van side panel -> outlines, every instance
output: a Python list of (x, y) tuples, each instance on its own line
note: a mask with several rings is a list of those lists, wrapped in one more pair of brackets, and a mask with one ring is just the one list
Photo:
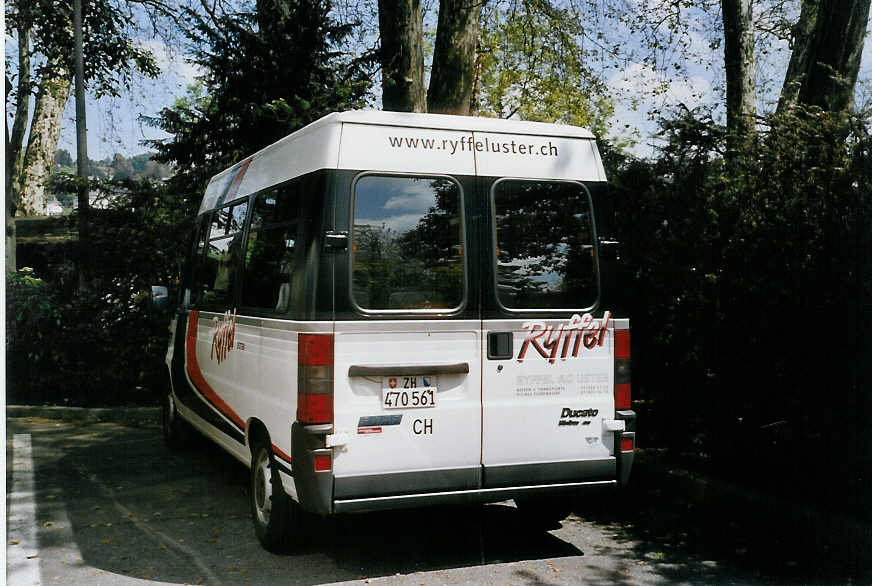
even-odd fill
[[(173, 385), (181, 408), (196, 415), (192, 422), (223, 445), (226, 437), (245, 449), (253, 421), (263, 426), (269, 435), (273, 455), (287, 493), (297, 497), (293, 475), (291, 430), (296, 418), (297, 394), (297, 346), (299, 332), (332, 332), (332, 259), (322, 251), (321, 240), (325, 222), (333, 219), (325, 202), (328, 172), (321, 170), (261, 191), (267, 197), (292, 197), (299, 202), (299, 216), (293, 220), (298, 228), (288, 237), (293, 240), (294, 268), (280, 294), (289, 296), (284, 313), (271, 305), (260, 309), (242, 306), (242, 292), (246, 287), (243, 261), (251, 255), (240, 255), (235, 265), (230, 268), (238, 285), (231, 299), (222, 305), (200, 301), (201, 307), (185, 309), (181, 312), (175, 334), (174, 354), (170, 362), (173, 375)], [(249, 226), (257, 193), (249, 196), (249, 217), (245, 219), (244, 237), (247, 242), (252, 236)], [(327, 321), (307, 321), (323, 316)], [(189, 289), (199, 287), (197, 283), (188, 283)], [(201, 296), (188, 294), (196, 300)], [(239, 458), (239, 449), (233, 452)]]

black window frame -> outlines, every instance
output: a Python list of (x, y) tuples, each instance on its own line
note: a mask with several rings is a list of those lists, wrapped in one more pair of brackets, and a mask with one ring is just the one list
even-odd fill
[[(491, 227), (490, 241), (491, 245), (491, 278), (492, 300), (500, 311), (510, 314), (520, 316), (532, 314), (550, 314), (583, 313), (594, 312), (599, 308), (602, 296), (601, 271), (599, 256), (599, 242), (594, 204), (590, 191), (583, 182), (575, 180), (567, 180), (540, 178), (501, 177), (493, 181), (489, 189), (488, 203), (490, 207), (489, 216)], [(496, 192), (497, 187), (503, 182), (550, 183), (572, 184), (580, 187), (587, 200), (591, 217), (591, 232), (594, 255), (594, 262), (596, 294), (591, 305), (586, 307), (548, 308), (514, 308), (506, 306), (500, 298), (499, 294), (498, 265), (499, 267), (498, 250)]]
[[(247, 315), (270, 318), (291, 318), (296, 312), (295, 302), (299, 301), (294, 298), (293, 285), (295, 274), (302, 269), (301, 257), (305, 262), (306, 247), (308, 243), (301, 237), (305, 222), (304, 214), (308, 208), (303, 205), (302, 195), (298, 195), (296, 204), (297, 212), (296, 219), (292, 222), (281, 222), (270, 224), (266, 224), (259, 229), (280, 227), (286, 224), (293, 224), (296, 228), (295, 260), (292, 270), (288, 277), (288, 284), (290, 288), (288, 305), (283, 311), (271, 310), (267, 308), (243, 304), (243, 290), (245, 285), (246, 267), (243, 253), (243, 261), (239, 266), (238, 301), (239, 313)], [(293, 183), (299, 183), (301, 189), (310, 184), (308, 175), (301, 175), (282, 183), (272, 185), (249, 195), (249, 210), (246, 222), (245, 247), (246, 252), (249, 243), (256, 199), (271, 193), (278, 193), (284, 189), (288, 189)]]
[[(230, 306), (221, 306), (217, 303), (203, 302), (203, 296), (201, 277), (205, 264), (205, 259), (210, 242), (228, 237), (229, 226), (225, 227), (224, 235), (212, 237), (212, 226), (215, 215), (225, 210), (229, 211), (227, 218), (233, 218), (232, 208), (245, 204), (247, 208), (245, 217), (237, 233), (241, 233), (244, 247), (248, 238), (248, 226), (251, 214), (251, 204), (250, 197), (244, 197), (235, 199), (200, 215), (191, 257), (192, 261), (190, 289), (191, 293), (190, 308), (209, 312), (222, 313), (228, 310), (238, 310), (240, 283), (241, 285), (241, 274), (239, 269), (242, 264), (243, 255), (240, 256), (231, 268), (233, 274), (232, 290), (227, 294), (230, 301)], [(201, 244), (205, 244), (198, 256), (197, 251)]]
[[(439, 173), (392, 172), (374, 171), (363, 171), (355, 176), (350, 186), (348, 218), (349, 224), (347, 258), (347, 295), (353, 310), (361, 315), (374, 317), (393, 316), (399, 317), (410, 316), (426, 316), (453, 317), (463, 313), (469, 304), (469, 274), (470, 270), (466, 208), (466, 194), (461, 181), (451, 175)], [(460, 229), (463, 271), (461, 302), (456, 306), (451, 308), (417, 309), (370, 309), (360, 306), (354, 294), (354, 232), (355, 210), (357, 195), (356, 191), (358, 183), (361, 179), (372, 176), (383, 177), (421, 179), (444, 179), (456, 184), (459, 193), (458, 212), (460, 219)]]

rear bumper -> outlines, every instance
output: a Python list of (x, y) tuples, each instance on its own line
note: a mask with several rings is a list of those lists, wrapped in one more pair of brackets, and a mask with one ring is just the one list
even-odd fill
[(364, 498), (338, 499), (333, 501), (333, 513), (361, 512), (443, 505), (467, 505), (501, 501), (524, 496), (546, 496), (565, 493), (580, 493), (584, 494), (607, 493), (617, 489), (617, 480), (567, 483), (467, 490)]
[(615, 456), (598, 460), (489, 467), (478, 467), (346, 477), (336, 477), (330, 472), (314, 472), (313, 458), (316, 454), (332, 452), (323, 441), (331, 426), (304, 426), (294, 422), (292, 429), (292, 447), (294, 466), (294, 479), (301, 506), (306, 511), (320, 515), (337, 513), (372, 511), (440, 505), (465, 505), (500, 501), (518, 497), (537, 497), (569, 492), (585, 494), (609, 492), (627, 484), (633, 460), (633, 452), (619, 452), (622, 435), (635, 437), (635, 413), (619, 412), (618, 417), (626, 421), (626, 431), (615, 433)]

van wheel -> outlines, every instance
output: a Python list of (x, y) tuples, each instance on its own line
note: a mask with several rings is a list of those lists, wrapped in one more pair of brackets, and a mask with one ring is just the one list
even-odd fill
[(518, 509), (522, 524), (529, 529), (537, 531), (557, 529), (561, 527), (560, 522), (567, 518), (572, 511), (573, 505), (573, 498), (566, 496), (555, 496), (550, 498), (516, 498), (515, 503)]
[(177, 450), (187, 445), (188, 439), (188, 430), (186, 422), (182, 420), (176, 408), (175, 398), (171, 389), (165, 393), (161, 403), (161, 421), (162, 433), (165, 443), (170, 449)]
[(256, 535), (261, 543), (267, 551), (277, 552), (289, 545), (288, 537), (291, 526), (291, 515), (296, 519), (299, 515), (297, 508), (285, 493), (269, 447), (269, 442), (261, 440), (255, 445), (252, 458), (250, 496), (252, 518)]

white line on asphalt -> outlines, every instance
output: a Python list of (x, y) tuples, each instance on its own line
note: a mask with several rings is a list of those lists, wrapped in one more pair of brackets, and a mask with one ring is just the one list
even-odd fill
[(146, 523), (137, 519), (133, 513), (117, 500), (115, 491), (101, 481), (95, 474), (91, 474), (83, 467), (74, 465), (74, 470), (83, 478), (91, 482), (101, 493), (106, 500), (111, 500), (114, 507), (123, 517), (129, 519), (136, 528), (155, 541), (164, 544), (172, 549), (176, 555), (180, 554), (188, 558), (206, 577), (208, 585), (221, 586), (222, 582), (209, 568), (206, 562), (194, 549), (190, 548)]
[(7, 564), (6, 573), (7, 583), (11, 586), (29, 586), (40, 583), (40, 575), (37, 539), (35, 494), (31, 440), (31, 434), (15, 434), (13, 438), (12, 469), (12, 480), (9, 494), (7, 496), (8, 509), (7, 530)]

